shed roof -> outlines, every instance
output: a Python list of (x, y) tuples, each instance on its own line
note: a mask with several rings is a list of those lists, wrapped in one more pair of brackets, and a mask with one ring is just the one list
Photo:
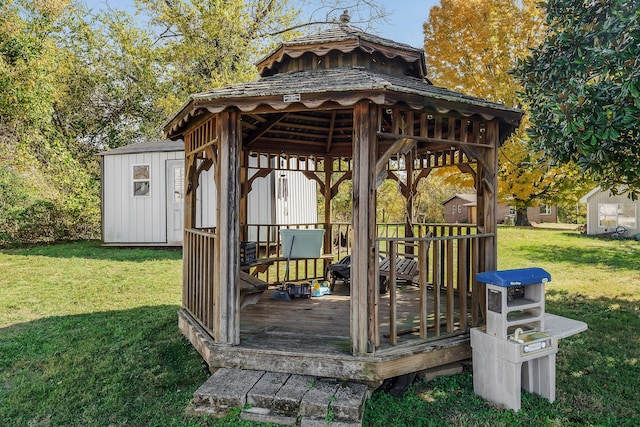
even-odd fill
[(153, 140), (151, 141), (146, 141), (127, 145), (99, 153), (100, 156), (120, 155), (149, 152), (165, 152), (184, 151), (184, 144), (182, 140), (178, 140), (174, 141), (170, 140)]

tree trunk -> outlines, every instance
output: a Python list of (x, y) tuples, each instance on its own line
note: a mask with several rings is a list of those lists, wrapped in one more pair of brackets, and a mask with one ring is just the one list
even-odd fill
[(529, 226), (531, 225), (528, 219), (527, 210), (526, 206), (522, 208), (517, 208), (516, 211), (516, 220), (515, 225), (518, 226)]

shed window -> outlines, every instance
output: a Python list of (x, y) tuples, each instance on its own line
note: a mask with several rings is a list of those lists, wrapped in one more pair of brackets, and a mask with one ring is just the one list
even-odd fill
[(183, 191), (184, 187), (184, 167), (177, 167), (173, 169), (174, 171), (174, 198), (173, 203), (182, 203), (184, 199)]
[(144, 164), (142, 165), (133, 165), (132, 173), (133, 189), (133, 197), (146, 197), (150, 196), (150, 164)]
[(598, 204), (599, 220), (599, 227), (608, 227), (623, 226), (627, 228), (636, 228), (636, 205), (630, 204)]
[(551, 215), (551, 206), (547, 204), (544, 204), (540, 206), (540, 215)]
[(456, 209), (456, 205), (452, 205), (452, 214), (454, 214), (455, 215), (457, 211)]

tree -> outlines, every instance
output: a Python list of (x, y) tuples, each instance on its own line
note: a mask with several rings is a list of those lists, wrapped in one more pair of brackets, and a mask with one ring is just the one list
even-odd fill
[[(431, 9), (429, 21), (424, 24), (425, 42), (429, 75), (433, 82), (449, 88), (511, 106), (520, 107), (518, 93), (521, 87), (509, 72), (528, 51), (542, 40), (545, 29), (543, 15), (533, 0), (495, 0), (491, 1), (443, 0), (440, 5)], [(570, 166), (564, 169), (543, 160), (529, 145), (524, 129), (527, 125), (526, 116), (518, 130), (499, 150), (499, 199), (516, 207), (518, 225), (528, 225), (526, 213), (528, 207), (550, 202), (556, 202), (575, 193), (566, 189), (575, 187), (577, 178)]]
[[(276, 43), (293, 35), (290, 30), (317, 23), (322, 20), (297, 21), (298, 4), (287, 0), (138, 0), (139, 14), (135, 16), (116, 10), (89, 10), (78, 0), (0, 0), (0, 246), (6, 244), (97, 237), (99, 230), (99, 164), (95, 155), (98, 151), (160, 136), (163, 124), (190, 94), (255, 78), (254, 62)], [(337, 18), (347, 0), (313, 0), (331, 21)], [(352, 2), (362, 20), (368, 8), (376, 14), (375, 1), (357, 0)]]
[(631, 192), (633, 198), (640, 189), (640, 129), (638, 122), (640, 115), (640, 2), (636, 0), (547, 0), (544, 5), (550, 30), (543, 43), (520, 62), (516, 70), (516, 75), (524, 87), (524, 94), (533, 124), (529, 133), (535, 146), (555, 163), (576, 162), (585, 173), (592, 174), (602, 187)]
[(149, 139), (161, 138), (161, 125), (166, 119), (167, 112), (160, 107), (161, 101), (166, 98), (161, 82), (163, 65), (153, 43), (153, 34), (148, 30), (139, 29), (128, 14), (117, 11), (105, 11), (93, 14), (81, 8), (69, 13), (68, 37), (60, 37), (59, 41), (64, 57), (58, 68), (58, 81), (64, 89), (56, 101), (53, 119), (57, 128), (75, 148), (75, 154), (87, 164), (95, 161), (95, 154), (99, 151)]
[(68, 143), (60, 134), (52, 121), (54, 106), (63, 89), (58, 79), (57, 71), (64, 57), (56, 36), (61, 34), (66, 24), (65, 14), (68, 6), (65, 1), (44, 0), (38, 2), (18, 1), (1, 3), (0, 11), (0, 201), (0, 245), (77, 238), (95, 237), (99, 222), (98, 191), (96, 183), (70, 151)]

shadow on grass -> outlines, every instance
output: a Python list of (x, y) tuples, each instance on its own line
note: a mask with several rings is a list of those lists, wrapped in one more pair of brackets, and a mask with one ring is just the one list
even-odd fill
[(7, 255), (34, 256), (40, 256), (58, 258), (73, 258), (118, 261), (139, 262), (154, 260), (178, 260), (182, 259), (182, 248), (156, 248), (110, 247), (102, 246), (100, 241), (82, 241), (44, 245), (40, 245), (31, 247), (7, 249), (0, 250), (0, 253)]
[(639, 253), (640, 245), (636, 241), (622, 240), (612, 241), (607, 245), (597, 245), (597, 251), (592, 245), (602, 241), (602, 239), (569, 233), (561, 233), (564, 237), (572, 240), (573, 244), (569, 246), (565, 242), (561, 245), (555, 245), (552, 240), (545, 244), (523, 242), (509, 249), (519, 258), (543, 263), (568, 263), (613, 268), (640, 271)]
[(406, 426), (410, 425), (433, 426), (488, 426), (587, 425), (639, 425), (640, 402), (637, 398), (637, 383), (640, 373), (638, 357), (640, 321), (640, 301), (611, 298), (592, 298), (552, 290), (547, 292), (547, 312), (587, 322), (589, 330), (560, 341), (556, 362), (556, 401), (552, 403), (537, 395), (522, 393), (522, 409), (517, 413), (499, 408), (487, 402), (474, 393), (472, 372), (468, 370), (460, 374), (415, 384), (412, 392), (399, 399), (377, 391), (367, 403), (363, 425), (372, 426)]
[(47, 318), (0, 329), (0, 418), (5, 426), (48, 425), (160, 425), (164, 426), (196, 424), (194, 420), (184, 416), (184, 412), (194, 392), (209, 376), (204, 362), (177, 329), (177, 306), (165, 305), (126, 310)]

